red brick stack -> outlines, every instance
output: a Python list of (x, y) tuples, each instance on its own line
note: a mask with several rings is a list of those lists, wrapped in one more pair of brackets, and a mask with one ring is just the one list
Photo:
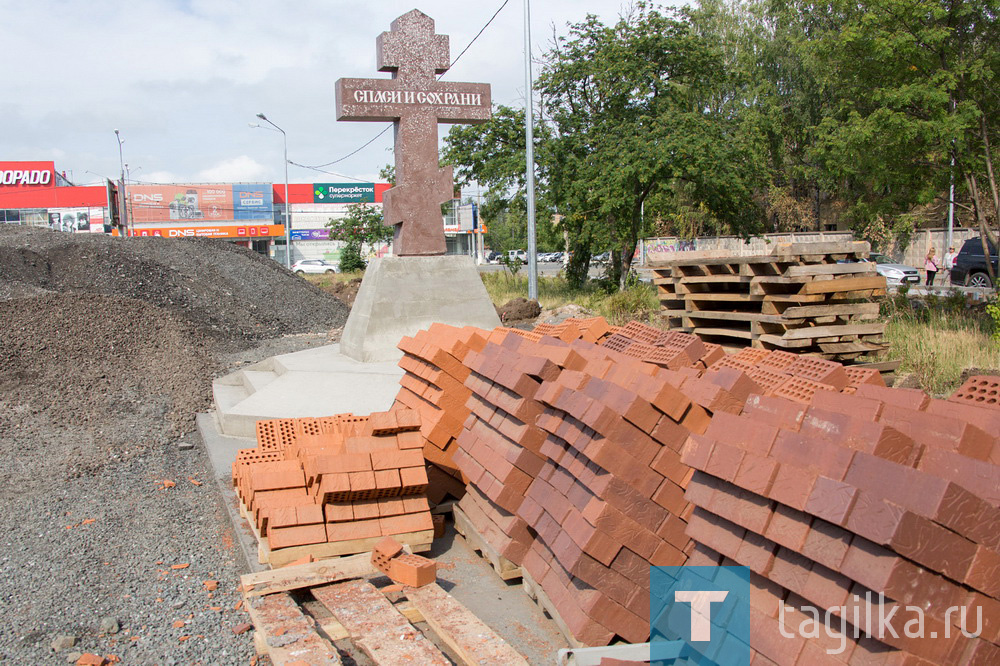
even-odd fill
[(564, 343), (551, 337), (544, 338), (559, 348), (534, 342), (510, 329), (497, 328), (493, 331), (483, 349), (469, 354), (467, 362), (471, 372), (465, 383), (471, 393), (469, 404), (471, 412), (458, 439), (459, 449), (454, 458), (469, 480), (468, 492), (459, 505), (480, 534), (499, 554), (517, 565), (521, 564), (533, 538), (524, 520), (516, 515), (529, 486), (546, 461), (540, 450), (545, 435), (535, 424), (543, 408), (534, 397), (543, 380), (556, 377), (563, 366), (583, 367), (583, 360)]
[(698, 336), (674, 331), (664, 331), (637, 321), (633, 321), (620, 328), (616, 328), (600, 341), (601, 345), (632, 358), (673, 370), (688, 369), (694, 371), (703, 370), (726, 355), (720, 345), (703, 342)]
[(810, 402), (814, 393), (821, 390), (855, 393), (862, 384), (885, 387), (880, 372), (871, 368), (845, 366), (840, 363), (808, 355), (796, 354), (780, 350), (769, 351), (755, 348), (745, 348), (734, 354), (723, 357), (709, 366), (709, 371), (728, 368), (742, 371), (762, 389), (762, 394), (784, 397), (806, 404)]
[(535, 396), (546, 408), (536, 422), (546, 435), (541, 451), (546, 460), (517, 512), (537, 535), (522, 565), (550, 599), (576, 639), (591, 645), (608, 644), (616, 635), (635, 643), (647, 639), (649, 626), (649, 565), (680, 565), (685, 563), (690, 545), (683, 529), (690, 509), (683, 496), (691, 471), (679, 461), (679, 451), (690, 432), (702, 432), (709, 421), (708, 413), (668, 383), (670, 372), (600, 347), (578, 342), (571, 348), (587, 361), (582, 369), (563, 369), (556, 378), (545, 380)]
[(534, 327), (533, 332), (543, 335), (553, 337), (568, 342), (579, 339), (592, 343), (598, 343), (604, 338), (611, 335), (612, 328), (603, 317), (594, 317), (590, 318), (569, 318), (558, 324), (539, 323)]
[(396, 399), (396, 407), (405, 407), (419, 411), (422, 420), (421, 433), (425, 439), (424, 451), (430, 483), (429, 498), (436, 505), (450, 496), (459, 499), (464, 495), (465, 480), (452, 458), (457, 447), (455, 442), (470, 411), (467, 405), (470, 392), (463, 384), (470, 373), (464, 362), (468, 353), (482, 349), (489, 332), (471, 327), (459, 328), (434, 323), (429, 329), (418, 332), (414, 337), (404, 337), (397, 346), (405, 353), (399, 364), (406, 372), (400, 381), (401, 387)]
[[(965, 386), (949, 401), (931, 400), (922, 392), (858, 382), (855, 395), (828, 390), (812, 390), (808, 403), (776, 396), (751, 396), (742, 415), (716, 413), (704, 435), (690, 436), (681, 460), (698, 471), (687, 487), (686, 498), (696, 506), (686, 531), (699, 545), (688, 564), (742, 564), (759, 575), (753, 633), (745, 646), (780, 664), (884, 663), (888, 654), (911, 659), (905, 663), (998, 663), (1000, 659), (1000, 460), (1000, 410), (975, 406)], [(826, 655), (824, 640), (804, 639), (798, 629), (806, 614), (786, 611), (786, 627), (779, 626), (779, 603), (792, 607), (835, 608), (833, 624), (840, 627), (840, 616), (848, 623), (847, 651)], [(878, 629), (878, 610), (871, 611), (865, 602), (881, 593), (887, 598), (885, 614), (896, 608), (893, 630), (873, 639), (855, 639), (853, 627)], [(844, 377), (823, 364), (808, 364), (801, 379), (843, 382)], [(982, 636), (968, 639), (959, 632), (959, 608), (970, 608), (965, 626), (975, 632), (977, 607), (982, 607)], [(917, 616), (916, 606), (923, 612), (923, 638), (907, 637), (903, 628)]]
[(240, 451), (233, 466), (233, 481), (248, 517), (272, 551), (282, 548), (424, 532), (433, 530), (426, 493), (428, 481), (421, 449), (424, 445), (419, 414), (407, 408), (360, 417), (345, 415), (320, 419), (286, 419), (258, 422), (258, 448)]

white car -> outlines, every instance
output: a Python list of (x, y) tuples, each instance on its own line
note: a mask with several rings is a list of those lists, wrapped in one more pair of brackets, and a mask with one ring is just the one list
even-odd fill
[(307, 273), (316, 274), (330, 274), (338, 272), (338, 265), (327, 262), (324, 260), (314, 259), (312, 260), (301, 260), (294, 263), (291, 269), (295, 274), (302, 275)]

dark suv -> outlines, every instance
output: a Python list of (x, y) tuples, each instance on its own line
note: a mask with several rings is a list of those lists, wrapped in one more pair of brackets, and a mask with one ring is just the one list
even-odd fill
[[(989, 276), (982, 244), (980, 237), (965, 241), (955, 261), (954, 266), (951, 270), (951, 280), (952, 284), (984, 288), (989, 288), (993, 287)], [(997, 248), (989, 243), (989, 250), (995, 276), (998, 274), (998, 261)]]

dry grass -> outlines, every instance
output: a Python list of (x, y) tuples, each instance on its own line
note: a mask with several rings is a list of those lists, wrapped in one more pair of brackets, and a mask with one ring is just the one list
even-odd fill
[(962, 372), (969, 368), (1000, 369), (1000, 347), (992, 337), (994, 323), (981, 311), (965, 309), (964, 303), (943, 301), (929, 303), (926, 309), (915, 310), (895, 300), (888, 304), (888, 318), (885, 336), (891, 346), (883, 358), (901, 361), (900, 371), (913, 373), (922, 388), (933, 394), (941, 395), (950, 393), (959, 385)]
[[(641, 283), (622, 291), (609, 294), (596, 283), (590, 283), (581, 289), (572, 288), (564, 277), (547, 277), (539, 276), (539, 304), (545, 311), (574, 303), (597, 315), (604, 316), (611, 324), (618, 325), (633, 320), (649, 321), (659, 308), (654, 286)], [(516, 297), (528, 298), (528, 281), (525, 273), (512, 276), (505, 272), (493, 272), (480, 274), (494, 304), (500, 307)]]

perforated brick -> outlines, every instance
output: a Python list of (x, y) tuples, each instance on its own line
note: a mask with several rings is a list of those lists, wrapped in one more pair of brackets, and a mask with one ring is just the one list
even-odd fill
[(773, 389), (772, 394), (775, 397), (781, 397), (805, 404), (810, 404), (815, 393), (820, 390), (834, 390), (831, 386), (798, 376), (794, 376), (788, 378), (784, 383)]
[(971, 377), (948, 398), (949, 401), (964, 404), (1000, 409), (1000, 376), (991, 376), (979, 375)]

